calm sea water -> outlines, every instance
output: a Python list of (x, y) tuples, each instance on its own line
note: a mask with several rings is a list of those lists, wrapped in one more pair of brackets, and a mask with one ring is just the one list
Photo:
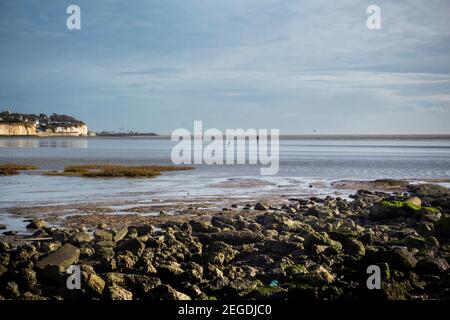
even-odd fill
[[(450, 140), (429, 139), (417, 140), (319, 140), (288, 139), (280, 141), (280, 170), (276, 176), (260, 176), (260, 165), (197, 165), (194, 171), (170, 172), (153, 179), (96, 179), (69, 177), (44, 176), (36, 172), (28, 172), (15, 176), (0, 176), (0, 208), (45, 204), (73, 203), (117, 199), (133, 199), (137, 201), (149, 201), (156, 198), (163, 199), (194, 197), (251, 197), (255, 195), (276, 193), (283, 194), (309, 194), (314, 193), (325, 194), (334, 192), (329, 187), (329, 183), (334, 180), (347, 179), (362, 180), (384, 178), (407, 179), (450, 179)], [(153, 164), (170, 164), (170, 152), (175, 143), (164, 139), (140, 138), (0, 138), (0, 163), (17, 162), (34, 164), (44, 170), (64, 169), (64, 165), (94, 163)], [(227, 182), (238, 182), (247, 179), (253, 180), (253, 184), (242, 187), (226, 187)], [(315, 182), (315, 188), (309, 188), (310, 182)]]

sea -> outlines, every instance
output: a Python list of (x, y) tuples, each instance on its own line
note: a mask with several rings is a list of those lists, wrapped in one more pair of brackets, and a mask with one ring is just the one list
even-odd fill
[(6, 137), (0, 138), (0, 163), (20, 163), (36, 165), (40, 169), (35, 171), (24, 171), (20, 175), (0, 176), (0, 224), (5, 219), (9, 208), (50, 205), (89, 203), (124, 200), (138, 203), (179, 200), (189, 201), (196, 198), (211, 199), (231, 198), (244, 199), (276, 194), (289, 196), (332, 195), (340, 194), (330, 186), (333, 181), (344, 180), (407, 179), (415, 183), (433, 180), (450, 188), (450, 139), (390, 139), (384, 138), (362, 139), (354, 138), (348, 139), (336, 138), (324, 139), (291, 137), (279, 141), (279, 172), (272, 176), (262, 176), (259, 164), (194, 165), (195, 170), (166, 172), (155, 178), (89, 178), (42, 175), (45, 170), (63, 170), (65, 166), (95, 163), (100, 164), (121, 164), (130, 165), (171, 164), (171, 150), (177, 142), (157, 137), (65, 137), (37, 138)]

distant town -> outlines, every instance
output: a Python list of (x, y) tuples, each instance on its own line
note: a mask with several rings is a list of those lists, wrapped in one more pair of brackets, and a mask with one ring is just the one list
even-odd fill
[(121, 128), (117, 131), (113, 131), (105, 130), (97, 133), (89, 130), (86, 123), (71, 116), (53, 113), (49, 115), (43, 113), (37, 114), (29, 114), (12, 112), (9, 108), (4, 111), (0, 112), (0, 136), (87, 136), (109, 136), (113, 137), (132, 136), (159, 136), (155, 133), (145, 133), (129, 130), (127, 131)]
[(60, 115), (55, 113), (48, 115), (42, 113), (38, 114), (28, 114), (11, 112), (9, 109), (0, 113), (0, 135), (5, 136), (51, 136), (55, 135), (62, 136), (82, 136), (95, 135), (95, 133), (89, 132), (87, 125), (83, 122), (71, 116), (65, 115)]

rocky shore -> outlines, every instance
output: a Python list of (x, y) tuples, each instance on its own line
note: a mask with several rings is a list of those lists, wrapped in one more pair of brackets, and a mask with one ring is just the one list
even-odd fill
[[(349, 199), (328, 197), (292, 198), (282, 204), (258, 202), (252, 205), (227, 207), (207, 220), (166, 221), (159, 224), (140, 224), (117, 227), (102, 223), (92, 230), (85, 228), (51, 228), (42, 220), (33, 220), (30, 226), (37, 230), (24, 244), (17, 245), (8, 241), (7, 237), (0, 237), (0, 299), (36, 300), (73, 299), (143, 300), (162, 299), (311, 299), (328, 300), (351, 299), (450, 299), (450, 190), (436, 185), (407, 185), (402, 193), (360, 190)], [(367, 267), (377, 265), (381, 271), (381, 289), (367, 289)], [(67, 267), (79, 265), (81, 273), (81, 288), (70, 290), (67, 286)]]

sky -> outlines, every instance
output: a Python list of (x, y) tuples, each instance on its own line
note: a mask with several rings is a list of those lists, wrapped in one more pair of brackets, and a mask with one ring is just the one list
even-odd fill
[[(194, 120), (203, 120), (203, 128), (277, 128), (283, 134), (316, 132), (326, 134), (361, 133), (450, 133), (450, 0), (401, 0), (395, 1), (369, 0), (311, 1), (293, 0), (135, 0), (131, 1), (107, 0), (0, 0), (0, 108), (27, 113), (60, 113), (74, 116), (86, 122), (91, 130), (132, 130), (144, 132), (170, 133), (177, 128), (192, 129)], [(366, 25), (368, 5), (377, 4), (381, 10), (381, 30), (369, 30)], [(66, 7), (75, 4), (81, 8), (81, 30), (68, 30)]]

